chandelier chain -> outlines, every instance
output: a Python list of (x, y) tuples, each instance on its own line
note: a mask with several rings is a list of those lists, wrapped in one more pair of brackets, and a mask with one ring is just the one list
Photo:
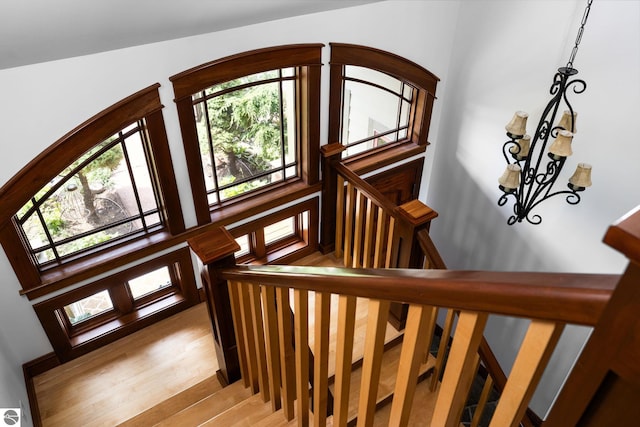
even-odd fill
[(568, 69), (573, 69), (573, 63), (575, 59), (578, 49), (579, 44), (580, 44), (586, 23), (590, 10), (593, 0), (588, 0), (588, 3), (585, 9), (582, 19), (575, 42), (574, 46), (570, 55), (570, 57), (566, 67)]

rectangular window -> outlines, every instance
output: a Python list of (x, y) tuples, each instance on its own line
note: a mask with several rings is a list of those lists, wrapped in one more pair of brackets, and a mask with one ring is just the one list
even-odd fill
[(263, 187), (281, 182), (298, 176), (296, 140), (295, 68), (288, 68), (262, 72), (215, 85), (193, 95), (192, 99), (208, 202), (212, 206)]
[(297, 216), (293, 217), (289, 217), (269, 225), (264, 228), (265, 242), (267, 246), (287, 238), (295, 237), (298, 233), (299, 229), (297, 225), (299, 221)]
[(104, 290), (99, 292), (68, 305), (64, 306), (64, 311), (71, 325), (74, 326), (81, 322), (107, 312), (113, 310), (114, 306), (110, 296), (108, 290)]
[(193, 271), (189, 248), (182, 248), (128, 269), (33, 305), (34, 309), (43, 326), (60, 361), (64, 362), (104, 345), (134, 331), (200, 302)]
[(317, 249), (317, 235), (318, 198), (314, 198), (294, 205), (248, 223), (231, 229), (230, 232), (241, 247), (240, 251), (235, 253), (237, 263), (286, 263), (310, 254)]
[(169, 269), (167, 266), (158, 269), (132, 279), (127, 282), (129, 289), (134, 300), (138, 299), (142, 297), (172, 285), (172, 281)]

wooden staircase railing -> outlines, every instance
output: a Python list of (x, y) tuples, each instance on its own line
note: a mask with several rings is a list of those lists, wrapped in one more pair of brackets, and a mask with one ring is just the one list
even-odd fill
[[(277, 299), (277, 293), (284, 295), (293, 292), (296, 336), (296, 364), (280, 364), (279, 368), (266, 367), (281, 360), (258, 349), (260, 338), (240, 340), (239, 351), (248, 355), (259, 355), (257, 363), (265, 366), (265, 389), (275, 390), (280, 376), (296, 373), (296, 395), (281, 382), (282, 394), (290, 399), (283, 406), (292, 407), (296, 401), (299, 425), (307, 425), (309, 395), (305, 353), (308, 328), (308, 292), (315, 293), (314, 345), (316, 381), (326, 375), (329, 355), (328, 342), (329, 330), (330, 294), (337, 294), (342, 302), (349, 297), (370, 298), (370, 308), (383, 306), (387, 301), (402, 301), (410, 304), (391, 412), (390, 425), (406, 425), (416, 381), (416, 366), (424, 357), (425, 342), (424, 331), (428, 331), (431, 307), (447, 307), (461, 311), (432, 420), (434, 426), (457, 426), (478, 361), (478, 351), (488, 313), (532, 318), (532, 322), (512, 370), (493, 418), (493, 425), (518, 425), (564, 324), (569, 323), (595, 326), (619, 277), (615, 275), (561, 274), (557, 273), (506, 273), (393, 269), (330, 269), (315, 267), (271, 266), (247, 266), (224, 270), (220, 275), (231, 282), (232, 295), (252, 294), (257, 295), (232, 304), (237, 312), (250, 311), (259, 324), (270, 325), (263, 333), (269, 343), (282, 338), (287, 332), (272, 328), (274, 307), (285, 306), (288, 301)], [(374, 376), (364, 372), (357, 425), (371, 425), (377, 387)], [(346, 342), (343, 348), (352, 346), (353, 335), (348, 335), (353, 321), (346, 304), (339, 304), (339, 342)], [(345, 383), (350, 371), (351, 353), (337, 348), (335, 384)], [(364, 369), (374, 372), (380, 369), (380, 355), (365, 344)], [(379, 333), (381, 309), (369, 314), (365, 341)], [(336, 388), (334, 425), (347, 425), (339, 410), (346, 398)], [(320, 409), (314, 412), (314, 425), (326, 425), (326, 412)], [(317, 384), (315, 390), (322, 390), (322, 386)], [(243, 324), (238, 330), (247, 331)], [(321, 393), (317, 398), (320, 403), (323, 397)]]
[[(490, 395), (493, 389), (499, 394), (503, 393), (507, 378), (503, 370), (483, 335), (478, 349), (479, 363), (478, 369), (483, 368), (485, 381), (469, 427), (478, 427)], [(459, 314), (458, 310), (448, 309), (442, 329), (433, 374), (431, 380), (431, 390), (435, 391), (443, 369), (447, 352), (450, 345), (450, 339), (455, 319)], [(423, 269), (447, 269), (446, 265), (430, 236), (425, 229), (417, 232), (417, 239), (423, 255)], [(532, 427), (539, 424), (538, 417), (528, 407), (521, 423), (524, 427)], [(437, 316), (437, 308), (434, 316)]]

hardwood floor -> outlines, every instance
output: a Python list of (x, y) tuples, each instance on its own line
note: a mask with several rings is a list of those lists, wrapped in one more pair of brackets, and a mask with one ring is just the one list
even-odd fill
[[(202, 303), (104, 347), (35, 377), (34, 383), (43, 426), (114, 426), (195, 385), (213, 376), (218, 368), (206, 305)], [(215, 381), (210, 387), (216, 388), (221, 386)]]

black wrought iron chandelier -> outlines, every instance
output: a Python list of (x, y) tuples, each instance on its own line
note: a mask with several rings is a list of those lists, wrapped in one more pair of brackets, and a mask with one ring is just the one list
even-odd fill
[[(591, 185), (591, 165), (579, 162), (574, 173), (569, 179), (568, 190), (553, 190), (554, 185), (562, 170), (566, 160), (572, 153), (571, 143), (576, 132), (576, 121), (577, 115), (567, 97), (570, 87), (575, 94), (583, 93), (586, 87), (585, 81), (576, 78), (571, 80), (578, 72), (573, 65), (593, 0), (588, 0), (574, 46), (567, 65), (558, 69), (550, 89), (552, 97), (543, 112), (532, 139), (526, 132), (526, 125), (528, 114), (522, 111), (517, 111), (512, 120), (505, 126), (509, 139), (503, 146), (503, 154), (507, 164), (505, 172), (499, 179), (499, 188), (504, 192), (498, 201), (498, 206), (504, 206), (510, 197), (514, 197), (513, 215), (509, 217), (507, 223), (511, 225), (524, 220), (532, 224), (541, 224), (542, 218), (537, 214), (531, 215), (532, 210), (542, 202), (554, 196), (566, 195), (566, 202), (574, 206), (581, 201), (580, 193)], [(566, 106), (558, 123), (553, 127), (563, 102)], [(546, 148), (550, 138), (554, 138), (547, 151)]]

